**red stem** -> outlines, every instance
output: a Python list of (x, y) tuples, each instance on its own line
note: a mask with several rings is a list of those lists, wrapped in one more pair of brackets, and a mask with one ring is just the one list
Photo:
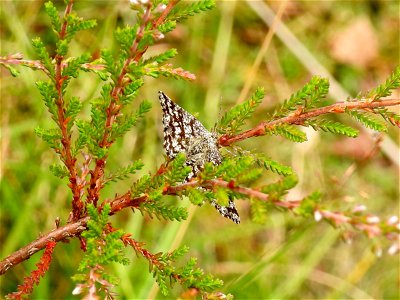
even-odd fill
[[(58, 124), (60, 128), (62, 137), (61, 139), (61, 143), (63, 147), (60, 154), (63, 161), (69, 172), (69, 179), (70, 183), (69, 186), (73, 194), (72, 207), (72, 219), (77, 220), (81, 217), (84, 206), (80, 198), (82, 186), (78, 184), (78, 177), (76, 167), (76, 158), (72, 156), (71, 145), (71, 134), (68, 129), (68, 124), (70, 120), (65, 117), (65, 102), (63, 98), (63, 93), (62, 89), (63, 83), (66, 78), (63, 79), (62, 72), (65, 65), (63, 62), (64, 57), (58, 54), (55, 57), (56, 62), (55, 71), (55, 84), (58, 95), (58, 99), (55, 101), (58, 108), (57, 115), (58, 113)], [(64, 19), (59, 35), (60, 40), (62, 40), (66, 37), (68, 23), (67, 22), (67, 16), (71, 13), (73, 5), (73, 0), (70, 0), (65, 8)]]
[[(148, 47), (146, 47), (142, 50), (138, 52), (138, 46), (144, 35), (147, 24), (151, 21), (151, 4), (149, 3), (144, 13), (141, 26), (139, 28), (135, 39), (131, 47), (129, 58), (125, 61), (118, 78), (116, 86), (111, 90), (111, 101), (109, 106), (107, 109), (107, 118), (106, 118), (104, 134), (99, 144), (100, 147), (105, 147), (109, 148), (113, 143), (114, 141), (109, 140), (112, 126), (116, 119), (116, 117), (119, 113), (121, 108), (119, 104), (119, 95), (123, 93), (124, 88), (131, 80), (126, 78), (126, 73), (127, 75), (129, 65), (133, 62), (137, 62), (142, 58), (143, 54), (147, 51)], [(97, 202), (99, 198), (99, 193), (104, 184), (103, 176), (104, 174), (104, 168), (107, 159), (107, 155), (100, 159), (96, 159), (95, 169), (91, 173), (90, 185), (88, 189), (88, 202), (90, 202), (97, 206)], [(165, 19), (170, 11), (178, 1), (175, 0), (171, 0), (164, 11), (157, 20), (152, 23), (152, 29), (153, 29), (160, 25)]]
[(276, 120), (268, 121), (263, 121), (253, 128), (235, 135), (224, 135), (219, 138), (219, 144), (222, 146), (229, 146), (234, 143), (247, 139), (251, 137), (264, 135), (268, 129), (271, 129), (277, 125), (285, 123), (288, 124), (303, 125), (305, 120), (311, 119), (324, 114), (335, 113), (343, 113), (347, 110), (361, 109), (366, 110), (381, 107), (400, 105), (400, 99), (387, 99), (389, 100), (373, 101), (375, 102), (367, 101), (341, 102), (324, 107), (319, 108), (303, 113), (299, 110), (288, 116)]

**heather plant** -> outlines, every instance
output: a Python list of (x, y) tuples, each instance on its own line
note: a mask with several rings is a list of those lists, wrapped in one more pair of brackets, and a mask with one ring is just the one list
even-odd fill
[[(369, 91), (361, 92), (355, 97), (335, 103), (328, 100), (329, 80), (315, 75), (300, 89), (262, 118), (258, 125), (244, 129), (266, 97), (263, 87), (256, 89), (248, 99), (234, 106), (222, 114), (213, 130), (202, 132), (213, 134), (222, 159), (213, 160), (207, 159), (196, 165), (197, 171), (190, 176), (194, 153), (183, 150), (172, 157), (168, 155), (158, 168), (144, 172), (145, 164), (139, 157), (120, 169), (110, 168), (109, 163), (122, 138), (138, 128), (155, 104), (155, 99), (139, 101), (142, 87), (148, 78), (169, 77), (193, 82), (195, 75), (169, 62), (177, 55), (177, 49), (168, 49), (152, 56), (148, 55), (149, 49), (161, 41), (183, 21), (189, 22), (194, 15), (206, 12), (216, 6), (212, 0), (206, 0), (193, 2), (132, 0), (129, 7), (136, 13), (136, 23), (123, 25), (115, 30), (116, 49), (101, 49), (99, 58), (87, 53), (73, 53), (71, 45), (82, 30), (93, 30), (99, 20), (83, 20), (74, 10), (74, 1), (70, 0), (65, 3), (65, 13), (60, 17), (59, 11), (51, 1), (44, 4), (56, 38), (52, 50), (39, 37), (31, 40), (37, 60), (30, 60), (20, 53), (9, 54), (0, 58), (0, 62), (14, 77), (19, 75), (18, 65), (45, 73), (46, 79), (35, 82), (53, 124), (45, 127), (36, 127), (35, 134), (57, 154), (58, 160), (51, 165), (50, 170), (69, 189), (69, 214), (61, 216), (62, 221), (54, 216), (56, 228), (38, 235), (37, 239), (0, 261), (0, 273), (4, 274), (23, 262), (39, 251), (44, 250), (36, 269), (22, 280), (14, 292), (7, 295), (8, 299), (20, 299), (28, 296), (49, 270), (55, 252), (61, 247), (69, 247), (65, 242), (78, 239), (82, 256), (72, 277), (76, 287), (70, 292), (86, 299), (115, 298), (114, 288), (122, 280), (108, 267), (113, 264), (130, 265), (134, 253), (148, 263), (148, 271), (157, 283), (163, 295), (168, 295), (173, 285), (178, 283), (184, 291), (183, 297), (195, 297), (199, 295), (206, 299), (223, 299), (235, 296), (222, 294), (223, 281), (199, 268), (195, 257), (186, 258), (189, 247), (181, 246), (171, 251), (152, 252), (147, 247), (152, 241), (142, 241), (113, 220), (112, 216), (122, 213), (129, 208), (133, 211), (128, 218), (137, 218), (139, 214), (168, 222), (182, 222), (188, 218), (188, 209), (164, 200), (171, 194), (198, 206), (214, 205), (219, 210), (241, 200), (250, 202), (250, 221), (264, 224), (271, 210), (281, 210), (291, 218), (301, 218), (328, 222), (345, 236), (364, 233), (374, 244), (394, 255), (399, 249), (400, 222), (396, 216), (379, 217), (361, 205), (330, 210), (323, 191), (316, 190), (303, 198), (287, 200), (287, 195), (298, 183), (296, 173), (289, 167), (268, 156), (268, 151), (258, 152), (241, 145), (240, 141), (276, 135), (295, 143), (307, 142), (307, 135), (301, 128), (309, 127), (315, 130), (353, 138), (358, 136), (359, 130), (349, 122), (331, 116), (342, 114), (377, 132), (386, 132), (388, 126), (400, 127), (400, 116), (387, 108), (400, 105), (400, 100), (387, 98), (396, 89), (400, 88), (400, 67), (396, 68), (385, 81)], [(79, 79), (83, 71), (102, 80), (101, 93), (86, 103), (79, 98), (73, 89), (73, 81)], [(264, 184), (262, 178), (274, 174), (278, 180)], [(171, 139), (177, 143), (198, 141), (181, 139), (171, 133)], [(102, 193), (106, 187), (112, 189), (114, 197), (104, 197)], [(127, 182), (130, 187), (122, 189), (117, 182)]]

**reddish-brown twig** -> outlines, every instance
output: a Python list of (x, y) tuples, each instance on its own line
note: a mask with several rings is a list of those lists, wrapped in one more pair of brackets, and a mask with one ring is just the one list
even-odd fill
[(235, 135), (222, 135), (219, 139), (219, 144), (226, 147), (238, 142), (252, 137), (264, 135), (268, 129), (271, 129), (278, 125), (286, 123), (286, 124), (303, 125), (305, 121), (325, 114), (336, 113), (343, 113), (347, 110), (361, 109), (365, 110), (383, 107), (399, 105), (400, 103), (400, 99), (388, 99), (386, 100), (377, 101), (357, 100), (350, 102), (339, 102), (325, 107), (317, 108), (307, 112), (302, 112), (301, 109), (290, 115), (282, 118), (270, 121), (264, 121), (260, 123), (253, 128)]
[[(332, 212), (316, 207), (314, 213), (316, 221), (323, 219), (330, 221), (336, 225), (348, 224), (359, 230), (363, 231), (370, 237), (385, 234), (389, 240), (393, 240), (391, 233), (400, 233), (400, 225), (398, 220), (385, 222), (375, 221), (380, 219), (373, 215), (361, 217), (351, 212)], [(86, 228), (86, 224), (90, 217), (86, 217), (79, 220), (53, 230), (12, 254), (0, 262), (0, 275), (5, 273), (10, 268), (29, 258), (30, 256), (44, 248), (49, 240), (57, 242), (80, 235)], [(255, 198), (264, 201), (269, 201), (271, 204), (291, 210), (293, 210), (301, 205), (301, 200), (289, 201), (285, 201), (270, 199), (269, 195), (254, 189), (235, 185), (234, 181), (229, 182), (219, 179), (214, 179), (201, 182), (195, 180), (175, 186), (169, 186), (164, 189), (164, 194), (174, 195), (190, 188), (195, 188), (200, 185), (205, 188), (212, 189), (219, 187), (227, 188), (251, 198)], [(144, 195), (132, 198), (130, 191), (121, 196), (117, 196), (112, 200), (106, 202), (110, 203), (111, 209), (110, 216), (125, 208), (131, 207), (136, 208), (148, 200), (148, 195)]]
[[(121, 106), (119, 103), (119, 96), (123, 91), (124, 88), (131, 80), (126, 78), (129, 65), (133, 62), (138, 62), (149, 47), (146, 47), (142, 50), (139, 51), (138, 47), (140, 42), (144, 36), (146, 26), (151, 20), (151, 3), (149, 2), (146, 7), (141, 22), (141, 26), (140, 26), (130, 49), (130, 57), (125, 61), (118, 78), (116, 86), (111, 90), (111, 101), (106, 111), (107, 115), (105, 123), (105, 130), (102, 139), (99, 144), (99, 146), (108, 148), (112, 145), (114, 141), (110, 140), (109, 141), (111, 128), (116, 119), (116, 116), (120, 113)], [(96, 205), (99, 198), (99, 193), (104, 184), (103, 176), (104, 174), (104, 167), (107, 159), (107, 155), (96, 160), (94, 170), (90, 172), (91, 176), (90, 181), (90, 185), (88, 189), (88, 201)], [(176, 5), (177, 1), (171, 0), (166, 8), (157, 20), (153, 21), (152, 26), (152, 30), (163, 22), (172, 8)]]
[(45, 248), (48, 242), (51, 241), (58, 242), (65, 239), (76, 236), (82, 232), (86, 229), (86, 224), (90, 217), (86, 217), (81, 219), (77, 221), (55, 229), (50, 232), (43, 235), (34, 241), (23, 247), (18, 250), (4, 259), (0, 263), (0, 275), (4, 274), (8, 270), (18, 264), (24, 261), (40, 250)]

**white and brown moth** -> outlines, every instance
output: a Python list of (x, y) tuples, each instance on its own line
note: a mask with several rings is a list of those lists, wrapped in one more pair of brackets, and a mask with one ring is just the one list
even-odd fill
[[(163, 118), (162, 118), (164, 134), (164, 149), (169, 159), (173, 159), (177, 154), (182, 152), (186, 154), (186, 165), (190, 166), (192, 170), (185, 179), (184, 182), (187, 182), (196, 176), (203, 168), (206, 162), (211, 162), (215, 165), (219, 165), (222, 161), (222, 157), (217, 145), (217, 138), (216, 134), (209, 131), (196, 118), (174, 102), (167, 96), (163, 92), (159, 91), (159, 98), (163, 113)], [(229, 199), (229, 203), (227, 207), (219, 205), (214, 199), (211, 203), (221, 215), (229, 219), (238, 224), (240, 223), (240, 218), (233, 201)]]

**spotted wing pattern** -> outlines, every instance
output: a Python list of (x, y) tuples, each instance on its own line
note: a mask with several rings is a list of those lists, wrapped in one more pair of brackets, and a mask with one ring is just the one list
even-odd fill
[[(184, 152), (186, 155), (186, 165), (190, 166), (192, 170), (184, 181), (185, 183), (197, 175), (203, 169), (205, 162), (211, 162), (215, 165), (219, 165), (222, 161), (222, 157), (217, 146), (217, 138), (215, 134), (208, 131), (196, 118), (174, 102), (160, 90), (159, 98), (163, 113), (164, 148), (167, 155), (171, 160), (179, 153)], [(212, 204), (222, 216), (230, 219), (236, 223), (240, 223), (240, 218), (233, 201), (231, 199), (227, 207), (221, 206), (213, 199)]]

